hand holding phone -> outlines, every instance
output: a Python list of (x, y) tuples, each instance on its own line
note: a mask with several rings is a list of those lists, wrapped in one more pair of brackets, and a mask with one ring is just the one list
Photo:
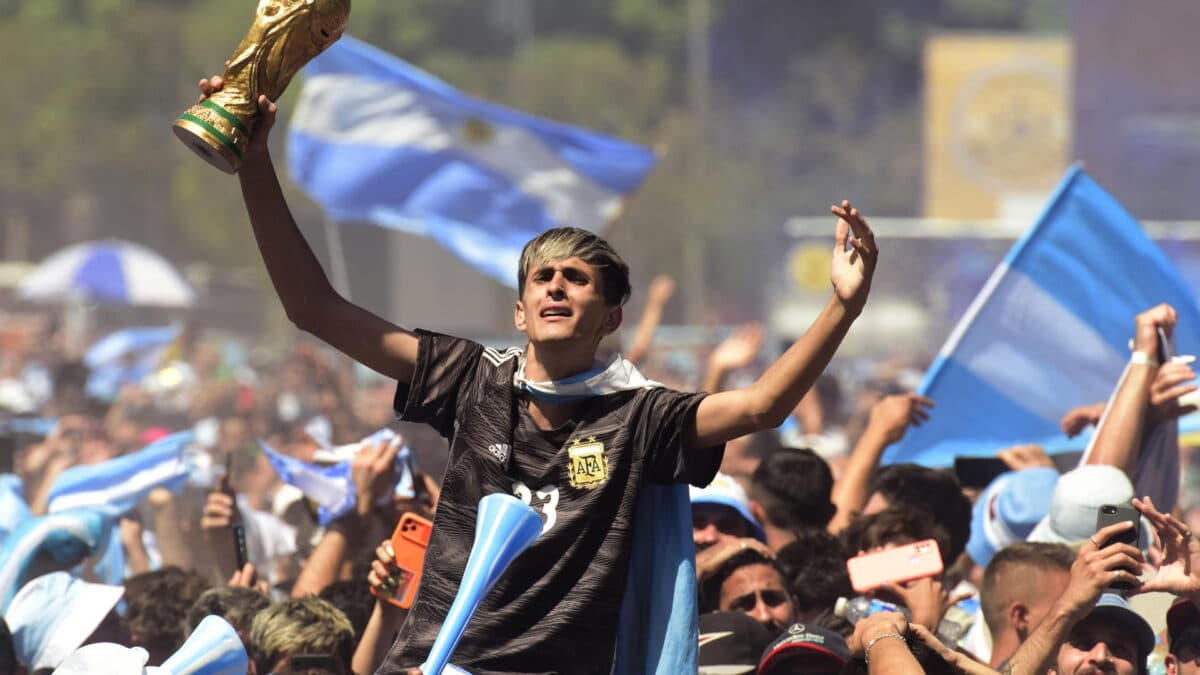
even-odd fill
[(847, 568), (852, 587), (857, 593), (866, 593), (891, 583), (902, 583), (920, 578), (938, 575), (943, 571), (943, 562), (936, 540), (930, 539), (871, 553), (866, 553), (847, 560)]
[(233, 506), (230, 524), (234, 541), (236, 570), (241, 571), (248, 561), (248, 557), (244, 525), (242, 519), (240, 510), (238, 506), (235, 493), (230, 484), (230, 479), (232, 471), (233, 453), (226, 453), (225, 470), (224, 475), (219, 478), (219, 490), (233, 499)]
[[(1102, 548), (1119, 543), (1127, 544), (1137, 548), (1139, 543), (1141, 521), (1139, 512), (1133, 507), (1127, 504), (1119, 505), (1107, 504), (1098, 506), (1096, 531), (1100, 530), (1111, 525), (1122, 522), (1131, 522), (1132, 526), (1108, 537), (1106, 540), (1096, 540), (1098, 547)], [(1129, 581), (1115, 581), (1108, 587), (1117, 590), (1129, 590), (1137, 585), (1137, 580), (1142, 570), (1125, 568), (1131, 576)]]
[(406, 609), (411, 607), (420, 581), (425, 554), (432, 528), (432, 523), (418, 514), (409, 512), (402, 515), (393, 533), (391, 541), (393, 564), (399, 571), (392, 577), (396, 580), (389, 595), (375, 586), (371, 586), (371, 593), (392, 604)]

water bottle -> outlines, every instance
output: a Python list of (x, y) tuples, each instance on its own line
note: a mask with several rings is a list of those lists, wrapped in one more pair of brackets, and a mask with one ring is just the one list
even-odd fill
[(878, 599), (861, 596), (857, 596), (853, 598), (838, 597), (834, 607), (834, 614), (845, 619), (853, 625), (863, 618), (880, 611), (890, 611), (903, 613), (908, 621), (912, 619), (911, 612), (908, 608)]

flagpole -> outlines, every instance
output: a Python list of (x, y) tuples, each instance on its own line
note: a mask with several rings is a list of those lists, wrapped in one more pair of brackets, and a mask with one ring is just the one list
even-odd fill
[(347, 300), (351, 300), (351, 290), (346, 263), (345, 255), (337, 223), (326, 217), (324, 221), (324, 228), (327, 247), (329, 253), (332, 279), (335, 289), (344, 296)]

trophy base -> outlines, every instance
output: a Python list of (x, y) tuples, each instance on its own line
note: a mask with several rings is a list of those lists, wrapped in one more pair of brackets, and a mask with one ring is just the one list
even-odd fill
[(235, 141), (204, 121), (185, 113), (173, 125), (174, 134), (187, 146), (210, 164), (226, 173), (235, 174), (240, 167), (242, 159), (241, 152)]

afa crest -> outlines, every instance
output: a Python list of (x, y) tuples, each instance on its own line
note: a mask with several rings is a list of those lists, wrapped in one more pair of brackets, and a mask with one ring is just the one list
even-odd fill
[(608, 463), (604, 451), (604, 446), (593, 436), (585, 440), (576, 438), (568, 448), (568, 456), (569, 460), (568, 471), (569, 484), (575, 489), (593, 489), (602, 485), (608, 480)]

